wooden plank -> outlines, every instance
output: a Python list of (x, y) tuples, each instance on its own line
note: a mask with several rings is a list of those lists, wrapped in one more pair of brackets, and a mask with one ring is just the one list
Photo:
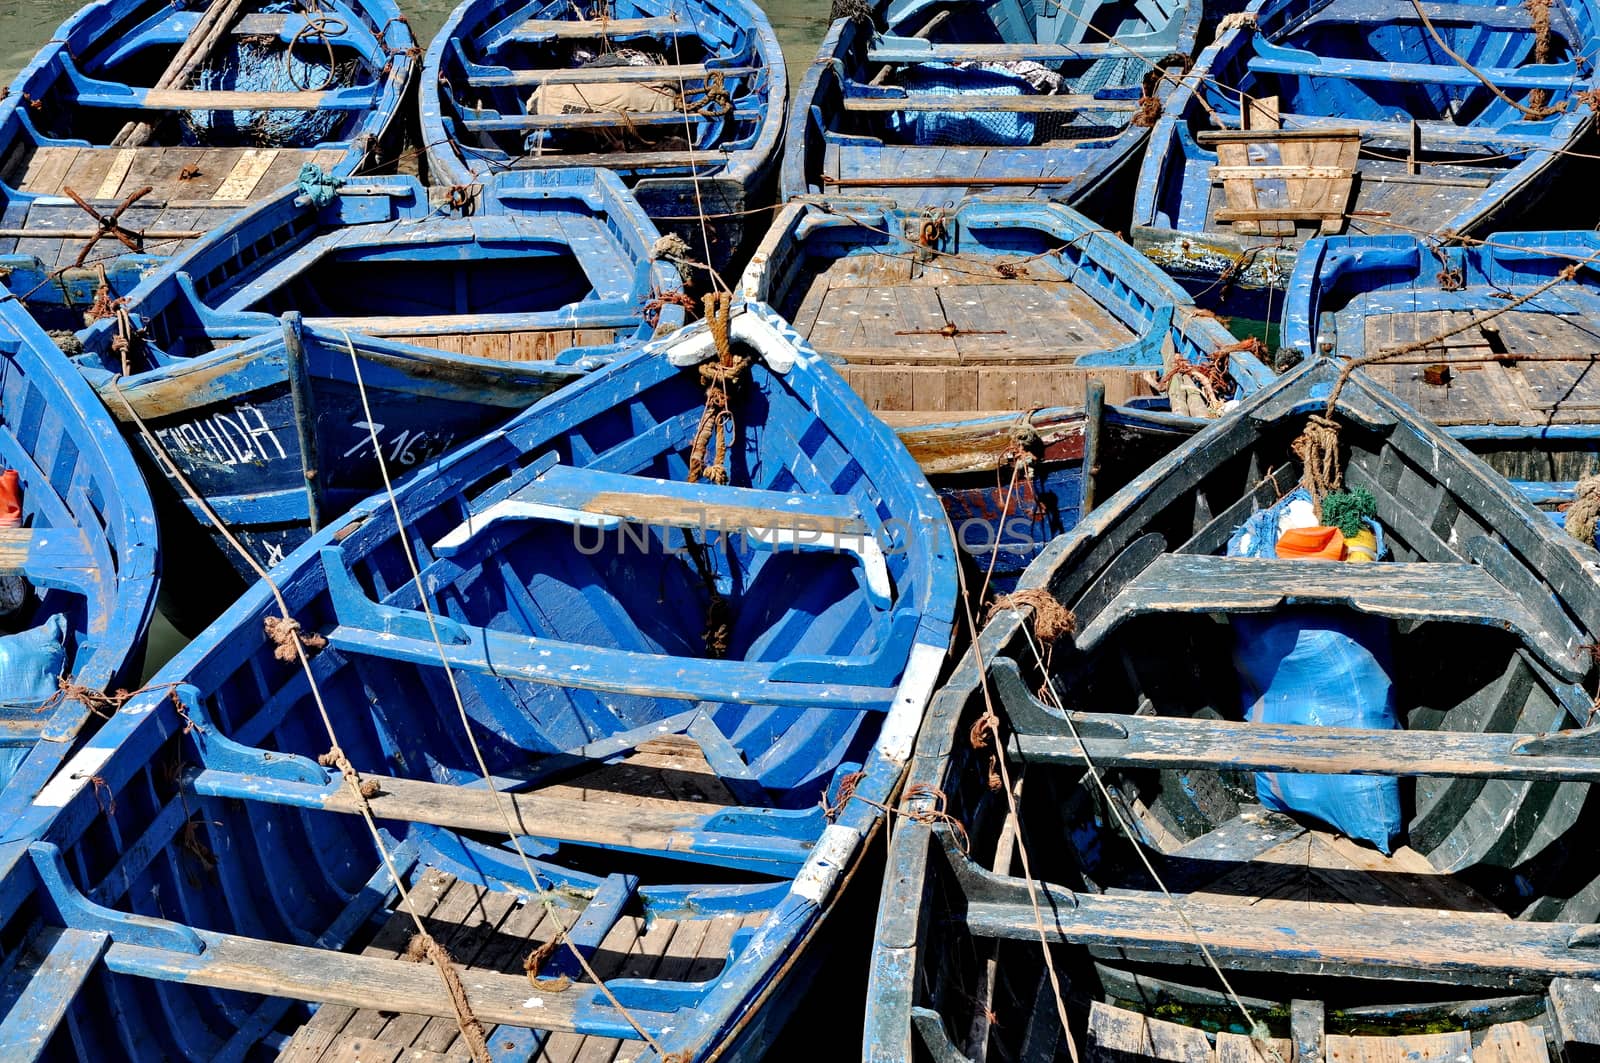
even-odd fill
[(124, 148), (115, 151), (110, 168), (93, 196), (94, 199), (108, 200), (121, 198), (118, 193), (128, 173), (133, 166), (137, 153), (134, 149)]
[(212, 197), (213, 201), (245, 201), (250, 199), (262, 176), (270, 169), (278, 154), (278, 149), (244, 149), (238, 161)]
[(0, 1025), (0, 1060), (29, 1060), (40, 1058), (110, 943), (108, 933), (46, 927), (27, 945), (25, 957), (5, 978), (5, 996), (11, 1003)]
[(1292, 1043), (1289, 1039), (1271, 1039), (1262, 1044), (1249, 1036), (1223, 1031), (1216, 1034), (1216, 1053), (1217, 1063), (1289, 1063), (1294, 1059)]
[[(1064, 94), (1051, 95), (985, 96), (920, 94), (906, 97), (846, 97), (843, 102), (843, 110), (856, 113), (957, 112), (961, 113), (984, 112), (1050, 113), (1098, 110), (1132, 112), (1138, 109), (1138, 101), (1121, 99), (1101, 99), (1093, 96)], [(982, 183), (981, 178), (974, 177), (971, 183)]]
[(41, 147), (36, 149), (28, 160), (24, 175), (19, 185), (19, 190), (35, 194), (56, 195), (61, 193), (64, 181), (74, 164), (80, 152), (95, 152), (93, 148), (83, 149), (72, 147)]
[[(324, 1003), (295, 1033), (280, 1055), (278, 1063), (318, 1063), (357, 1012), (356, 1008)], [(415, 931), (410, 915), (401, 910), (393, 911), (363, 950), (362, 955), (392, 959), (403, 953)], [(426, 921), (448, 895), (454, 880), (436, 869), (429, 869), (410, 886), (410, 896), (419, 916)]]
[(1122, 1063), (1130, 1059), (1149, 1059), (1182, 1063), (1213, 1063), (1215, 1058), (1205, 1034), (1194, 1028), (1149, 1017), (1137, 1012), (1091, 1001), (1087, 1027), (1086, 1059), (1100, 1063)]
[[(431, 964), (348, 955), (329, 950), (196, 930), (204, 949), (198, 954), (141, 945), (113, 943), (105, 955), (105, 966), (118, 973), (236, 991), (365, 1008), (431, 1015), (453, 1020), (456, 1014), (437, 970)], [(580, 1019), (576, 1009), (587, 993), (532, 994), (526, 977), (474, 971), (469, 983), (469, 1000), (480, 1021), (524, 1028), (577, 1031)], [(673, 1017), (634, 1007), (633, 1016), (657, 1037)]]
[(1557, 978), (1551, 982), (1548, 991), (1549, 1010), (1555, 1022), (1556, 1042), (1568, 1060), (1590, 1061), (1600, 1058), (1600, 978)]
[(1511, 1022), (1494, 1025), (1486, 1032), (1482, 1041), (1473, 1051), (1471, 1063), (1549, 1063), (1547, 1044), (1542, 1032), (1522, 1022)]
[(1209, 172), (1210, 180), (1215, 183), (1233, 179), (1266, 180), (1271, 179), (1336, 179), (1349, 176), (1348, 171), (1334, 167), (1286, 164), (1282, 165), (1250, 165), (1239, 167), (1212, 167)]
[(541, 39), (603, 39), (620, 36), (635, 36), (693, 32), (693, 25), (674, 17), (649, 17), (641, 18), (607, 19), (592, 20), (582, 19), (560, 20), (530, 19), (518, 28), (515, 35), (518, 40)]
[(1196, 142), (1203, 146), (1212, 146), (1224, 143), (1240, 142), (1244, 143), (1273, 142), (1301, 139), (1317, 140), (1335, 138), (1352, 138), (1359, 145), (1362, 130), (1355, 128), (1329, 128), (1301, 129), (1291, 128), (1275, 130), (1252, 129), (1244, 130), (1207, 130), (1196, 133)]
[(1472, 1058), (1471, 1035), (1465, 1031), (1454, 1031), (1449, 1033), (1406, 1035), (1389, 1037), (1329, 1035), (1325, 1038), (1328, 1063), (1437, 1063), (1464, 1063)]
[(323, 108), (330, 93), (323, 91), (290, 91), (284, 92), (201, 90), (184, 89), (170, 90), (149, 89), (144, 95), (143, 103), (146, 107), (165, 110), (286, 110), (315, 111)]
[(480, 88), (503, 87), (535, 87), (545, 85), (640, 83), (665, 83), (675, 85), (680, 81), (695, 83), (704, 81), (713, 73), (720, 73), (726, 78), (743, 77), (758, 73), (765, 68), (751, 66), (709, 67), (703, 63), (640, 66), (612, 66), (557, 69), (509, 70), (504, 73), (477, 74), (468, 78), (468, 84)]
[[(693, 847), (691, 833), (703, 828), (708, 817), (727, 810), (692, 808), (647, 810), (635, 807), (617, 807), (545, 796), (541, 793), (500, 793), (498, 797), (484, 789), (362, 774), (379, 786), (379, 793), (367, 802), (377, 818), (504, 834), (503, 807), (524, 834), (580, 845), (612, 846), (673, 853)], [(187, 784), (195, 793), (318, 807), (325, 811), (359, 814), (361, 804), (344, 785), (332, 790), (306, 786), (273, 794), (251, 783), (249, 777), (215, 770), (198, 770), (188, 775)]]

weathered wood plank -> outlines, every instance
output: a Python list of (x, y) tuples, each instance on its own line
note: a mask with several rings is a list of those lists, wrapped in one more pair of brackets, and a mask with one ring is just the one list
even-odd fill
[(1149, 1059), (1182, 1063), (1213, 1063), (1215, 1058), (1205, 1034), (1195, 1028), (1148, 1017), (1140, 1013), (1093, 1001), (1090, 1006), (1087, 1030), (1086, 1059), (1103, 1063), (1123, 1063), (1131, 1059)]
[(1482, 1041), (1473, 1051), (1471, 1063), (1549, 1063), (1549, 1056), (1545, 1038), (1541, 1032), (1520, 1021), (1494, 1025), (1486, 1032)]
[(985, 96), (920, 94), (906, 97), (846, 97), (843, 102), (844, 110), (852, 113), (975, 112), (1058, 113), (1091, 110), (1130, 112), (1137, 110), (1137, 100), (1103, 99), (1092, 96), (1063, 94), (1050, 95)]
[(1326, 1040), (1326, 1058), (1331, 1063), (1458, 1063), (1470, 1060), (1472, 1055), (1471, 1035), (1464, 1030), (1446, 1033), (1393, 1036), (1355, 1036), (1327, 1035)]

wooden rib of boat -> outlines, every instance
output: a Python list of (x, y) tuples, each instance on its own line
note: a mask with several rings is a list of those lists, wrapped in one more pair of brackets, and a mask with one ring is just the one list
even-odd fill
[[(1600, 51), (1600, 8), (1586, 0), (1551, 0), (1545, 25), (1528, 6), (1343, 0), (1308, 6), (1298, 0), (1255, 0), (1243, 25), (1225, 32), (1200, 58), (1184, 86), (1169, 97), (1139, 175), (1131, 235), (1133, 242), (1192, 290), (1215, 287), (1225, 277), (1232, 304), (1264, 321), (1277, 318), (1258, 306), (1286, 284), (1296, 253), (1318, 234), (1484, 234), (1509, 227), (1567, 163), (1563, 153), (1593, 126), (1593, 110), (1580, 96), (1596, 88), (1595, 61)], [(1471, 69), (1453, 60), (1444, 48), (1470, 60)]]
[[(1573, 501), (1577, 481), (1600, 472), (1600, 383), (1596, 383), (1600, 341), (1594, 322), (1600, 319), (1600, 238), (1593, 232), (1496, 233), (1484, 245), (1443, 247), (1406, 235), (1328, 237), (1308, 242), (1291, 278), (1281, 337), (1284, 345), (1352, 359), (1387, 353), (1405, 345), (1415, 350), (1361, 370), (1476, 453), (1559, 522), (1558, 507)], [(1557, 277), (1564, 269), (1577, 267), (1570, 281)]]
[[(20, 303), (6, 294), (0, 305), (0, 470), (15, 470), (21, 497), (17, 524), (0, 528), (0, 593), (6, 602), (0, 635), (0, 815), (9, 818), (43, 786), (106, 705), (94, 698), (137, 683), (143, 667), (146, 634), (154, 612), (158, 575), (157, 528), (151, 498), (132, 456), (103, 407)], [(25, 689), (30, 672), (40, 672), (21, 634), (58, 621), (65, 654), (60, 676), (38, 675), (49, 688), (58, 677), (79, 688), (66, 695)]]
[[(894, 838), (877, 930), (865, 1054), (871, 1061), (1065, 1057), (1067, 1051), (1040, 941), (1047, 940), (1076, 1045), (1092, 1059), (1502, 1059), (1589, 1058), (1600, 1039), (1594, 1021), (1600, 965), (1592, 948), (1600, 905), (1585, 838), (1592, 837), (1600, 732), (1593, 723), (1594, 645), (1600, 624), (1600, 563), (1444, 432), (1359, 373), (1345, 383), (1333, 410), (1344, 485), (1372, 492), (1393, 560), (1368, 565), (1219, 556), (1236, 527), (1303, 479), (1291, 446), (1328, 403), (1342, 366), (1326, 358), (1301, 367), (1162, 460), (1063, 537), (1031, 568), (1022, 585), (1074, 613), (1075, 632), (1041, 648), (1033, 603), (998, 613), (929, 711)], [(1237, 640), (1214, 617), (1287, 616), (1308, 607), (1388, 621), (1398, 731), (1241, 722)], [(1262, 809), (1249, 772), (1399, 776), (1402, 833), (1389, 857), (1305, 819)], [(993, 705), (1010, 782), (991, 788), (994, 749), (973, 726)], [(1026, 846), (1037, 907), (1018, 860)], [(1251, 1041), (1255, 1021), (1266, 1025), (1269, 1044)], [(1012, 785), (1021, 821), (1010, 816), (1006, 785)], [(1202, 942), (1238, 1001), (1201, 954)]]
[(416, 43), (394, 0), (315, 0), (307, 5), (261, 0), (204, 0), (176, 5), (163, 0), (93, 0), (64, 24), (11, 85), (0, 111), (0, 261), (12, 288), (49, 327), (76, 329), (102, 282), (102, 268), (114, 292), (126, 292), (164, 260), (250, 204), (295, 181), (307, 165), (342, 178), (398, 147), (402, 106), (415, 71)]
[(854, 19), (834, 22), (797, 91), (786, 139), (780, 186), (783, 199), (806, 194), (887, 196), (908, 207), (943, 206), (976, 189), (1021, 194), (1083, 206), (1114, 195), (1148, 139), (1149, 123), (1135, 117), (1168, 95), (1170, 84), (1159, 71), (1181, 72), (1194, 50), (1202, 4), (1165, 1), (1137, 5), (1088, 0), (1036, 5), (1009, 0), (951, 3), (914, 0), (887, 5), (885, 33)]
[[(896, 428), (942, 495), (964, 551), (995, 585), (1006, 590), (1049, 540), (1072, 526), (1093, 496), (1104, 498), (1203, 424), (1203, 419), (1125, 406), (1159, 397), (1155, 382), (1179, 363), (1219, 366), (1233, 389), (1218, 400), (1245, 395), (1271, 380), (1271, 372), (1215, 319), (1194, 312), (1191, 298), (1138, 253), (1070, 208), (1023, 199), (973, 197), (948, 210), (924, 212), (880, 200), (800, 200), (783, 208), (745, 273), (744, 294), (776, 307), (809, 343), (835, 364), (872, 410)], [(1082, 476), (1086, 448), (1095, 449), (1095, 477)], [(1083, 406), (1097, 384), (1096, 414), (1086, 420)]]
[[(760, 1058), (819, 957), (807, 949), (879, 827), (949, 646), (955, 583), (953, 551), (937, 499), (902, 446), (771, 312), (753, 308), (732, 316), (728, 367), (704, 325), (607, 367), (395, 491), (364, 503), (306, 544), (277, 571), (289, 613), (315, 645), (305, 671), (263, 628), (280, 610), (261, 583), (158, 675), (156, 685), (109, 721), (12, 829), (0, 905), (18, 990), (0, 1001), (0, 1056), (110, 1060), (229, 1055), (242, 1059), (465, 1058), (455, 1008), (436, 968), (401, 958), (415, 929), (361, 814), (365, 804), (423, 925), (453, 956), (464, 998), (498, 1060)], [(690, 482), (710, 360), (724, 382), (736, 425), (721, 476)], [(312, 685), (362, 786), (319, 764), (330, 744)], [(497, 802), (517, 821), (523, 861), (511, 847)], [(470, 728), (499, 797), (486, 788), (466, 730)]]
[(722, 270), (749, 250), (745, 245), (763, 230), (760, 217), (753, 226), (744, 212), (769, 205), (787, 105), (787, 81), (782, 53), (766, 13), (747, 0), (585, 0), (465, 0), (447, 19), (424, 57), (421, 119), (431, 178), (435, 184), (467, 186), (522, 168), (605, 167), (621, 175), (659, 228), (688, 242), (688, 259)]
[[(202, 544), (213, 540), (231, 566), (182, 590), (174, 611), (209, 620), (244, 588), (228, 572), (252, 579), (254, 570), (229, 547), (203, 510), (207, 507), (267, 567), (282, 559), (312, 532), (381, 485), (368, 424), (377, 424), (378, 445), (397, 471), (409, 471), (495, 427), (584, 372), (576, 363), (592, 364), (634, 349), (683, 321), (683, 306), (660, 300), (682, 293), (678, 270), (651, 257), (656, 232), (615, 176), (601, 170), (518, 173), (452, 209), (409, 177), (351, 179), (320, 209), (292, 186), (212, 234), (131, 292), (123, 309), (81, 332), (86, 373), (143, 458), (169, 514), (168, 533), (198, 540), (194, 552), (220, 560)], [(368, 391), (365, 406), (353, 386), (357, 357)], [(170, 474), (168, 459), (202, 498), (191, 496)]]

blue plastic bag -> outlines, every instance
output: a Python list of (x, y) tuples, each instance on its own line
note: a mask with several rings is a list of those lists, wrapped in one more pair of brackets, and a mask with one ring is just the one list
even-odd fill
[(0, 637), (0, 708), (38, 708), (56, 692), (66, 665), (66, 618), (59, 613), (33, 629)]
[[(1393, 697), (1389, 621), (1343, 610), (1304, 608), (1266, 614), (1232, 616), (1235, 667), (1239, 677), (1245, 718), (1252, 723), (1394, 730), (1400, 728)], [(1268, 809), (1313, 817), (1352, 838), (1369, 841), (1387, 855), (1401, 832), (1399, 781), (1396, 777), (1262, 772), (1255, 776), (1257, 799)], [(1272, 507), (1253, 513), (1230, 537), (1228, 555), (1274, 558), (1281, 513), (1295, 501), (1311, 501), (1304, 488), (1297, 488)], [(1287, 564), (1338, 565), (1332, 561), (1283, 561)], [(1378, 535), (1380, 558), (1384, 553), (1381, 527), (1373, 526)]]
[[(1386, 618), (1322, 609), (1306, 609), (1277, 614), (1241, 615), (1231, 618), (1235, 638), (1234, 661), (1239, 677), (1245, 717), (1252, 723), (1394, 730), (1399, 728), (1390, 675), (1389, 627)], [(1314, 817), (1352, 838), (1369, 841), (1387, 855), (1401, 832), (1399, 781), (1396, 777), (1262, 772), (1254, 777), (1258, 801), (1269, 809)], [(1336, 564), (1332, 562), (1288, 562), (1311, 564)]]

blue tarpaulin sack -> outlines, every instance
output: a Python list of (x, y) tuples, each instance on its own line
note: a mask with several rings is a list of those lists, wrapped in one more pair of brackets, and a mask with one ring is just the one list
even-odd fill
[(65, 638), (67, 626), (65, 617), (57, 613), (36, 628), (0, 637), (0, 707), (37, 709), (56, 692), (66, 664)]
[[(1234, 663), (1239, 678), (1245, 718), (1251, 723), (1393, 730), (1400, 728), (1393, 697), (1389, 621), (1345, 610), (1302, 608), (1267, 614), (1233, 615)], [(1368, 841), (1388, 855), (1401, 831), (1399, 781), (1396, 777), (1263, 772), (1255, 774), (1256, 798), (1268, 809), (1312, 817), (1355, 839)], [(1229, 555), (1274, 557), (1280, 514), (1285, 506), (1311, 496), (1299, 488), (1270, 509), (1256, 513), (1236, 531), (1229, 545)], [(1284, 560), (1280, 563), (1336, 566), (1342, 562)]]
[[(0, 637), (0, 708), (33, 712), (58, 691), (58, 681), (66, 667), (66, 618), (58, 614), (33, 629)], [(0, 748), (0, 787), (8, 782), (29, 752), (25, 747)]]

